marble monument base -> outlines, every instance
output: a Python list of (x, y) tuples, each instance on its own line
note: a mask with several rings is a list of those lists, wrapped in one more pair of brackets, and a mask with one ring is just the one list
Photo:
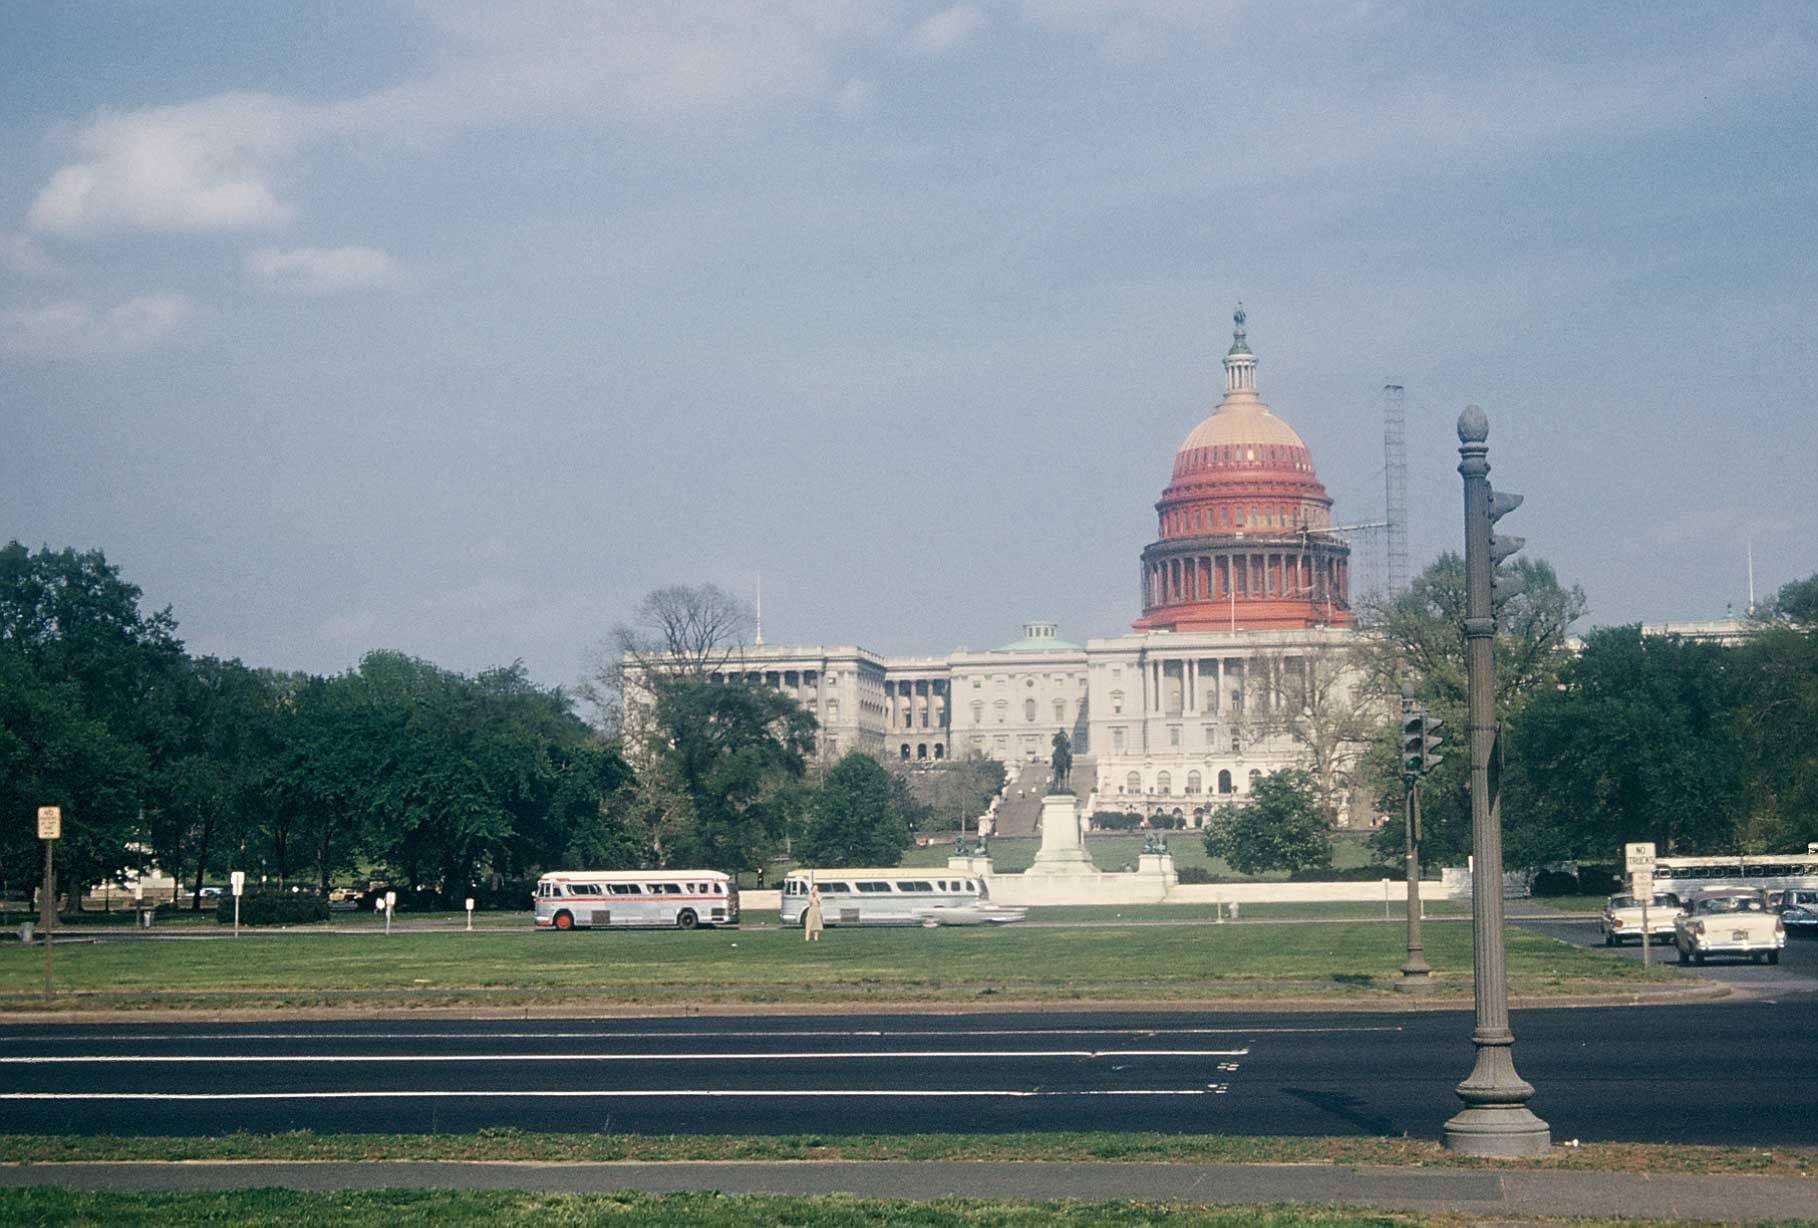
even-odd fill
[(1087, 876), (1099, 873), (1084, 847), (1079, 821), (1077, 796), (1071, 793), (1050, 793), (1043, 798), (1041, 821), (1042, 844), (1032, 864), (1025, 874), (1029, 876)]

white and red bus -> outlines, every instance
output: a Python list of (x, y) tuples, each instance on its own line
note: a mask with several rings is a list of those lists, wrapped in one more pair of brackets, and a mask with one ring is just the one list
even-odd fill
[(737, 882), (725, 873), (707, 870), (637, 870), (619, 871), (557, 870), (543, 874), (535, 884), (535, 927), (565, 931), (580, 928), (672, 927), (687, 930), (702, 926), (736, 925), (740, 914)]

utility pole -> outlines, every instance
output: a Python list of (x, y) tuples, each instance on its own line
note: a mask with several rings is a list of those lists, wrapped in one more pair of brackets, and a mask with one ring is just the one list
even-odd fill
[(1468, 705), (1469, 775), (1474, 857), (1472, 880), (1475, 990), (1474, 1067), (1456, 1090), (1466, 1107), (1445, 1123), (1444, 1146), (1463, 1154), (1497, 1157), (1543, 1156), (1550, 1148), (1550, 1127), (1525, 1107), (1534, 1089), (1517, 1075), (1512, 1059), (1513, 1034), (1509, 1021), (1504, 938), (1503, 865), (1499, 801), (1490, 769), (1496, 746), (1492, 577), (1497, 561), (1521, 548), (1521, 539), (1492, 536), (1491, 525), (1522, 502), (1521, 496), (1493, 491), (1488, 480), (1488, 419), (1479, 406), (1466, 407), (1457, 422), (1464, 490), (1467, 602), (1463, 628), (1468, 652)]

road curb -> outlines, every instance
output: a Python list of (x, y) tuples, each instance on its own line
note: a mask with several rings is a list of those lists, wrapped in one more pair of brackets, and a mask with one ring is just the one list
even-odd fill
[[(1018, 1013), (1073, 1013), (1081, 1010), (1164, 1013), (1282, 1013), (1305, 1012), (1401, 1014), (1472, 1011), (1472, 998), (1460, 996), (1435, 1000), (1396, 995), (1363, 999), (1320, 997), (1017, 1000), (993, 997), (962, 1001), (894, 1001), (874, 999), (805, 1003), (748, 1003), (726, 1002), (650, 1005), (618, 1001), (529, 1003), (513, 1006), (366, 1007), (360, 1004), (332, 1007), (84, 1009), (0, 1011), (0, 1028), (10, 1025), (145, 1022), (151, 1023), (258, 1022), (279, 1018), (310, 1021), (495, 1020), (582, 1018), (620, 1019), (746, 1016), (947, 1015)], [(1607, 994), (1512, 997), (1512, 1010), (1679, 1005), (1721, 1000), (1736, 995), (1729, 985), (1701, 980), (1693, 984)]]

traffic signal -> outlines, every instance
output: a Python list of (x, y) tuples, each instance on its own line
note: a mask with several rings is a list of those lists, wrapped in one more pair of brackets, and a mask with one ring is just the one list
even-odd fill
[(1422, 774), (1433, 771), (1443, 760), (1444, 756), (1435, 752), (1443, 741), (1441, 734), (1442, 722), (1423, 713), (1422, 722), (1423, 740), (1421, 754)]
[(1443, 723), (1429, 715), (1422, 709), (1416, 706), (1405, 711), (1401, 725), (1400, 746), (1402, 773), (1409, 776), (1423, 775), (1433, 770), (1444, 758), (1435, 752), (1444, 740), (1439, 734)]
[(1402, 773), (1412, 777), (1425, 771), (1423, 766), (1426, 736), (1425, 732), (1426, 716), (1417, 706), (1404, 712), (1400, 737)]
[[(1491, 533), (1488, 552), (1492, 578), (1492, 594), (1500, 602), (1516, 595), (1526, 588), (1525, 580), (1517, 573), (1497, 574), (1502, 561), (1522, 549), (1526, 540), (1520, 537), (1499, 535)], [(1505, 515), (1520, 506), (1524, 500), (1523, 495), (1491, 489), (1488, 494), (1488, 519), (1492, 526)]]

